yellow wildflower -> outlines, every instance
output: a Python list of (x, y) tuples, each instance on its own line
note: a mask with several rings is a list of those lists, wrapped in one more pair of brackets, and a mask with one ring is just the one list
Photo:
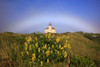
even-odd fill
[(50, 50), (46, 51), (46, 55), (49, 56), (50, 55), (50, 51), (48, 51)]
[(50, 50), (50, 46), (48, 49)]
[(64, 58), (68, 57), (67, 56), (67, 55), (68, 54), (64, 55)]
[(24, 56), (24, 54), (25, 53), (21, 52), (21, 55)]
[(32, 60), (33, 62), (36, 58), (35, 53), (33, 53), (32, 56)]
[(54, 48), (54, 45), (52, 45), (52, 48)]
[(50, 36), (48, 36), (48, 39), (50, 39)]
[(41, 38), (43, 37), (42, 35)]
[(64, 53), (66, 51), (63, 50), (62, 52)]
[(25, 47), (25, 51), (27, 51), (27, 47)]
[(26, 51), (26, 54), (29, 55), (29, 53), (30, 52)]
[(66, 43), (68, 43), (68, 40), (66, 40)]
[(25, 43), (25, 47), (29, 46), (28, 45), (26, 41)]
[(51, 33), (48, 34), (48, 39), (52, 38), (51, 37)]
[(61, 39), (57, 37), (56, 42), (58, 43), (60, 40)]
[(49, 63), (49, 59), (47, 59), (47, 63)]
[(66, 45), (65, 43), (64, 48), (67, 48), (67, 44)]
[(58, 45), (55, 46), (58, 47)]
[(35, 61), (35, 57), (32, 57), (32, 61)]
[(31, 45), (29, 45), (29, 50), (32, 50)]
[(61, 51), (62, 50), (65, 48), (61, 47)]
[(38, 40), (36, 36), (35, 38), (36, 42)]
[(41, 66), (43, 66), (43, 61), (41, 61)]
[(67, 52), (65, 50), (64, 54), (64, 58), (68, 57), (67, 56)]
[(43, 53), (44, 55), (44, 50), (42, 51)]
[(49, 33), (48, 36), (51, 36), (51, 33)]
[(29, 36), (27, 40), (27, 42), (33, 41), (31, 40), (33, 39)]
[(34, 44), (32, 44), (32, 47), (35, 48)]
[(51, 54), (53, 54), (53, 51), (51, 49)]
[(29, 39), (32, 40), (32, 39), (29, 35)]
[(70, 49), (71, 48), (70, 45), (69, 43), (67, 47)]
[(35, 43), (36, 49), (38, 47), (38, 43)]
[(70, 47), (71, 49), (70, 44), (66, 44), (65, 43), (64, 48), (66, 48), (70, 49)]
[(38, 52), (40, 53), (40, 48), (38, 48)]
[(57, 52), (56, 48), (55, 51), (56, 52)]
[(59, 55), (59, 51), (57, 51), (58, 56)]
[(33, 53), (32, 56), (35, 57), (35, 53)]
[(47, 38), (47, 33), (45, 35)]
[(61, 45), (59, 45), (59, 48), (61, 48)]
[(47, 44), (45, 44), (43, 48), (46, 49), (47, 48)]

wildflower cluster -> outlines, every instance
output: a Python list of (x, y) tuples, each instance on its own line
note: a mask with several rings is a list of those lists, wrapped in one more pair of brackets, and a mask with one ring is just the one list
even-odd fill
[(66, 60), (68, 57), (68, 51), (67, 50), (71, 48), (69, 43), (68, 42), (68, 37), (67, 39), (64, 37), (60, 37), (56, 36), (53, 34), (49, 34), (51, 33), (43, 35), (37, 34), (37, 36), (33, 37), (33, 38), (29, 36), (29, 37), (26, 38), (26, 42), (25, 42), (23, 51), (21, 53), (24, 60), (25, 60), (29, 59), (30, 61), (31, 62), (36, 63), (40, 63), (42, 67), (43, 65), (43, 64), (47, 63), (47, 64), (53, 61), (56, 62), (58, 62)]

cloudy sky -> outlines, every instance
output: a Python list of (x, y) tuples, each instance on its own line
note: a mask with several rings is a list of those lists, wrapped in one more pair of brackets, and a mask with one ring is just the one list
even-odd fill
[(7, 32), (24, 33), (30, 33), (40, 31), (38, 32), (44, 33), (45, 28), (47, 28), (49, 23), (52, 23), (53, 27), (56, 27), (57, 31), (57, 33), (70, 32), (70, 31), (72, 32), (81, 31), (85, 32), (100, 33), (100, 4), (100, 0), (0, 0), (0, 32)]

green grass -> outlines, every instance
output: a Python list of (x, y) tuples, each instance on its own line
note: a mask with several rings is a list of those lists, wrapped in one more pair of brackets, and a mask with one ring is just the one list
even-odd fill
[[(0, 66), (3, 65), (3, 67), (7, 67), (7, 66), (9, 67), (15, 65), (13, 66), (18, 67), (19, 64), (20, 66), (21, 67), (26, 66), (26, 67), (30, 65), (28, 64), (26, 64), (22, 62), (21, 57), (19, 53), (21, 50), (21, 45), (23, 45), (25, 41), (25, 39), (27, 36), (31, 36), (33, 37), (37, 35), (36, 33), (28, 34), (19, 34), (11, 33), (5, 32), (7, 33), (0, 33)], [(100, 34), (95, 34), (97, 35), (99, 36), (96, 37), (92, 37), (92, 35), (95, 35), (90, 33), (81, 33), (77, 32), (75, 33), (68, 33), (56, 34), (56, 36), (61, 36), (66, 35), (66, 38), (69, 34), (70, 38), (71, 50), (71, 55), (75, 55), (79, 57), (82, 56), (82, 57), (87, 56), (95, 62), (98, 67), (100, 67), (100, 40), (99, 42), (100, 38)], [(64, 63), (60, 62), (62, 63), (56, 63), (55, 66), (58, 67), (63, 67)], [(54, 66), (50, 64), (49, 66), (51, 67)], [(41, 34), (39, 35), (43, 35), (45, 34)], [(75, 67), (74, 65), (73, 67)]]
[[(71, 43), (71, 47), (72, 47), (72, 53), (74, 53), (75, 55), (78, 55), (78, 56), (89, 56), (91, 59), (93, 59), (97, 65), (98, 67), (100, 66), (100, 62), (97, 61), (100, 61), (100, 45), (98, 41), (100, 40), (99, 36), (100, 36), (100, 34), (99, 33), (97, 38), (93, 38), (93, 39), (87, 38), (91, 36), (92, 37), (93, 34), (90, 33), (84, 33), (84, 34), (83, 33), (70, 33), (66, 35), (71, 35), (70, 42)], [(87, 35), (87, 37), (85, 35)], [(87, 34), (88, 34), (88, 35)], [(98, 38), (98, 39), (97, 39)]]

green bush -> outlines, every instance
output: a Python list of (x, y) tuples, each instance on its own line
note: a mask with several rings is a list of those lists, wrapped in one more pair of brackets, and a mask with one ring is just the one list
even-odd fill
[(96, 67), (95, 62), (94, 64), (93, 60), (86, 56), (85, 57), (81, 56), (72, 55), (74, 56), (71, 57), (71, 60), (70, 67)]
[(71, 48), (69, 43), (68, 42), (69, 36), (65, 39), (64, 37), (60, 37), (54, 36), (55, 35), (48, 33), (50, 34), (41, 35), (40, 36), (38, 32), (37, 34), (34, 38), (33, 40), (31, 36), (30, 38), (30, 36), (26, 38), (26, 41), (24, 45), (23, 46), (23, 51), (21, 53), (23, 61), (24, 62), (25, 62), (29, 63), (34, 64), (38, 63), (41, 64), (42, 67), (44, 64), (48, 64), (54, 62), (54, 63), (64, 61), (66, 61), (67, 63), (68, 59), (67, 59), (69, 56), (69, 51), (67, 51)]

